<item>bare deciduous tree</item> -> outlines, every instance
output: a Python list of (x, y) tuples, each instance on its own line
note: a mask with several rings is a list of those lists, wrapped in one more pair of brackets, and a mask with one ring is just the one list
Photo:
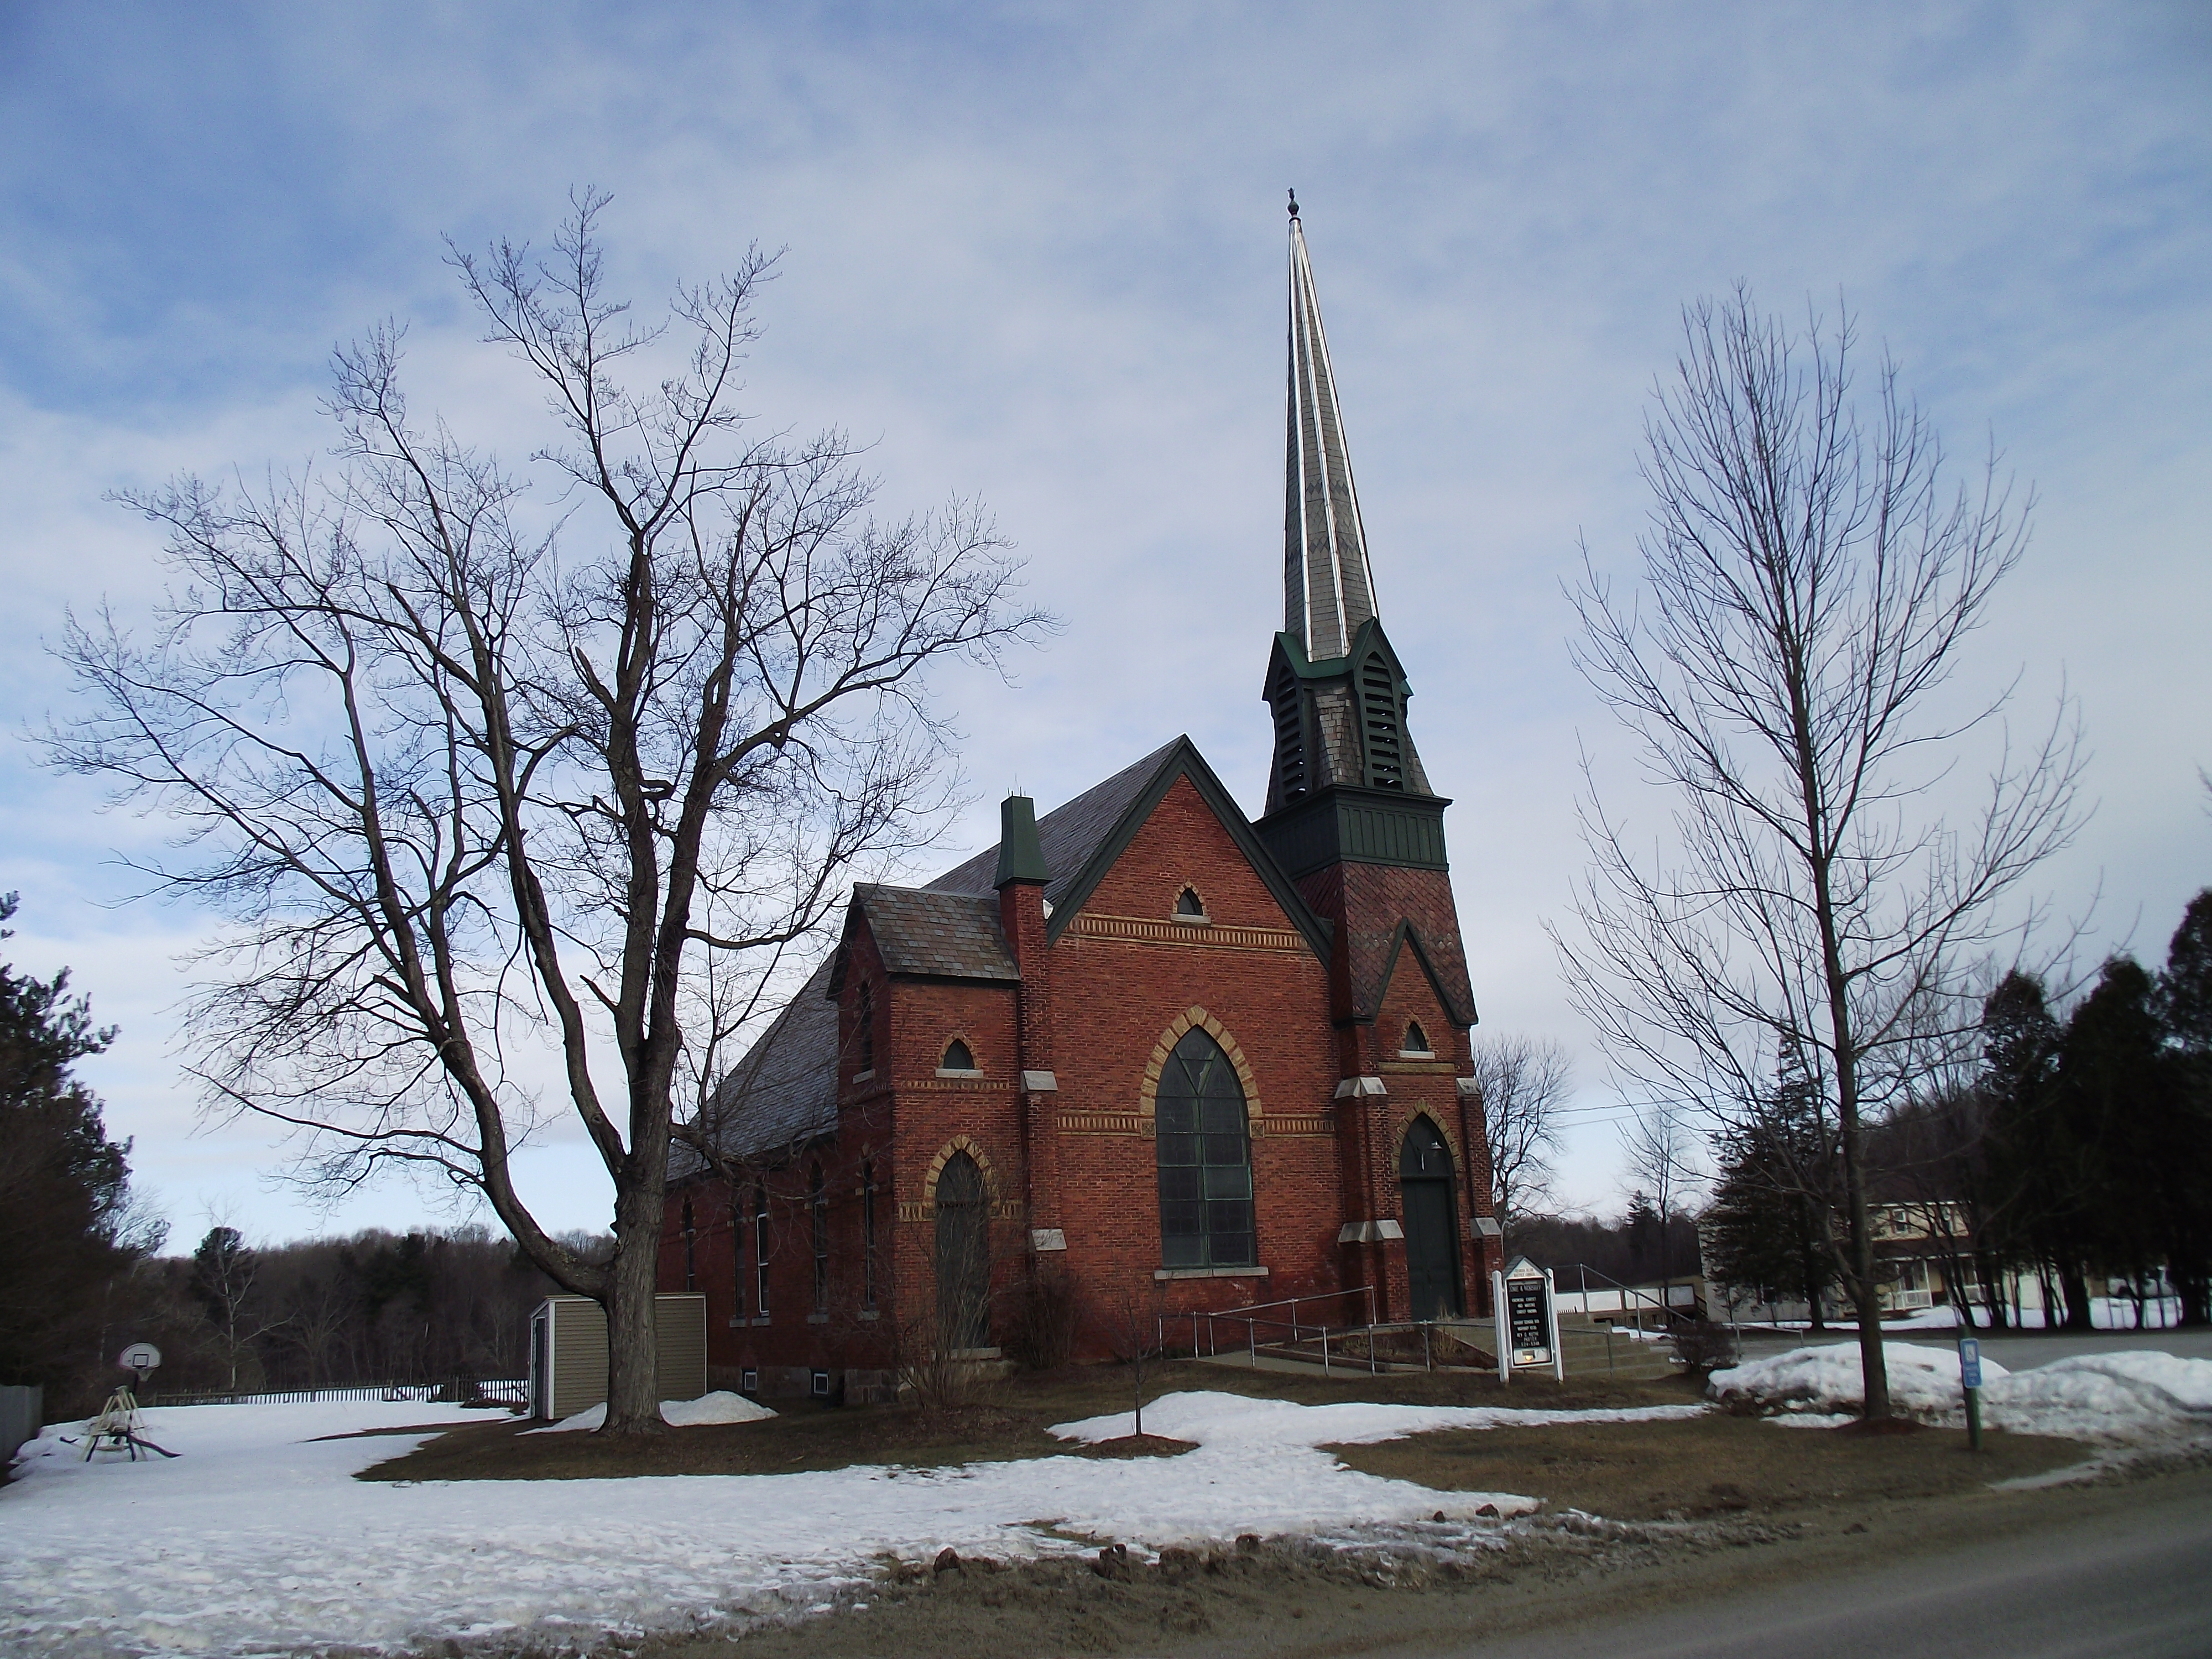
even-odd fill
[[(1686, 1127), (1682, 1109), (1668, 1102), (1646, 1106), (1622, 1126), (1621, 1142), (1626, 1170), (1632, 1187), (1632, 1205), (1638, 1195), (1650, 1200), (1655, 1209), (1662, 1287), (1671, 1290), (1672, 1269), (1668, 1250), (1669, 1220), (1683, 1200), (1685, 1188), (1698, 1177), (1696, 1140)], [(1671, 1299), (1662, 1298), (1662, 1305), (1671, 1313)]]
[[(412, 419), (401, 386), (400, 331), (385, 326), (338, 356), (331, 410), (342, 435), (337, 468), (226, 491), (189, 477), (126, 501), (166, 529), (172, 587), (144, 643), (107, 616), (70, 626), (63, 647), (90, 709), (48, 737), (52, 758), (173, 821), (184, 856), (149, 872), (155, 890), (214, 908), (234, 926), (210, 952), (186, 1029), (210, 1108), (262, 1113), (301, 1135), (301, 1173), (337, 1188), (393, 1164), (425, 1170), (483, 1198), (533, 1262), (561, 1285), (604, 1304), (610, 1331), (609, 1432), (657, 1430), (652, 1308), (676, 1081), (687, 1064), (703, 961), (757, 962), (817, 929), (857, 866), (927, 839), (949, 798), (943, 728), (928, 707), (926, 672), (950, 658), (990, 663), (1049, 620), (1012, 602), (1016, 566), (973, 507), (884, 525), (868, 516), (873, 488), (839, 433), (798, 444), (755, 433), (736, 406), (756, 289), (772, 262), (755, 250), (732, 276), (675, 293), (663, 322), (642, 328), (606, 290), (596, 224), (606, 198), (583, 193), (546, 259), (510, 244), (452, 260), (489, 327), (544, 394), (559, 436), (537, 456), (560, 489), (537, 523), (525, 483), (441, 422)], [(614, 1188), (612, 1261), (592, 1261), (542, 1227), (514, 1184), (512, 1155), (546, 1119), (550, 1095), (580, 1120)]]
[(1472, 1072), (1481, 1097), (1496, 1217), (1509, 1240), (1516, 1213), (1548, 1198), (1554, 1173), (1552, 1160), (1559, 1146), (1559, 1112), (1570, 1094), (1570, 1062), (1565, 1049), (1556, 1042), (1517, 1035), (1479, 1038), (1472, 1044)]
[(1960, 991), (1960, 959), (2026, 933), (2034, 907), (2014, 907), (2023, 878), (2078, 827), (2079, 737), (2063, 702), (2044, 736), (2021, 751), (2003, 744), (1966, 823), (1951, 823), (1930, 798), (1962, 761), (1959, 740), (1996, 721), (2006, 696), (1960, 706), (1945, 690), (1996, 585), (2022, 554), (2032, 501), (2014, 502), (1992, 458), (1971, 484), (1948, 484), (1939, 441), (1885, 360), (1863, 423), (1851, 393), (1852, 325), (1812, 319), (1799, 337), (1742, 290), (1686, 312), (1686, 348), (1647, 417), (1642, 472), (1654, 499), (1637, 596), (1616, 596), (1586, 554), (1577, 665), (1640, 740), (1644, 776), (1673, 792), (1672, 849), (1606, 809), (1591, 785), (1582, 817), (1595, 865), (1577, 898), (1581, 936), (1554, 935), (1578, 1006), (1594, 1022), (1622, 1079), (1651, 1098), (1687, 1102), (1727, 1121), (1755, 1109), (1788, 1056), (1802, 1062), (1839, 1151), (1844, 1188), (1842, 1270), (1858, 1317), (1869, 1416), (1889, 1414), (1875, 1262), (1868, 1225), (1863, 1126), (1911, 1085), (1929, 1047), (1971, 1026), (1972, 999)]

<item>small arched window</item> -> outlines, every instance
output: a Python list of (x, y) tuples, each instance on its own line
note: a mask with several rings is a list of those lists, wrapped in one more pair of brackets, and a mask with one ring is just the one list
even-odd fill
[(1178, 896), (1175, 915), (1184, 917), (1202, 917), (1206, 914), (1202, 901), (1193, 887), (1186, 886)]
[(1427, 1055), (1433, 1053), (1432, 1046), (1425, 1030), (1418, 1021), (1409, 1021), (1405, 1032), (1402, 1047), (1405, 1053), (1410, 1054)]
[(860, 986), (856, 998), (854, 1043), (856, 1075), (871, 1074), (874, 1068), (874, 1015), (872, 987), (865, 980)]
[(978, 1069), (971, 1049), (963, 1039), (955, 1038), (946, 1046), (940, 1065), (940, 1069), (946, 1072), (971, 1072)]

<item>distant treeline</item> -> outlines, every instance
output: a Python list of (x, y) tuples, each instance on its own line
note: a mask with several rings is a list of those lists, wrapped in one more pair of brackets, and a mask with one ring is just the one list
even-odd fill
[[(95, 1352), (88, 1352), (59, 1409), (71, 1409), (122, 1379), (114, 1358), (131, 1341), (150, 1340), (162, 1350), (163, 1365), (151, 1381), (153, 1393), (293, 1389), (368, 1382), (521, 1376), (526, 1370), (530, 1310), (556, 1288), (506, 1240), (477, 1225), (394, 1234), (380, 1231), (253, 1249), (230, 1227), (210, 1228), (191, 1255), (143, 1257), (105, 1290), (110, 1304)], [(605, 1239), (580, 1235), (571, 1241), (586, 1250), (605, 1250)]]
[(1508, 1258), (1524, 1255), (1537, 1267), (1554, 1268), (1559, 1288), (1583, 1288), (1575, 1269), (1587, 1268), (1590, 1289), (1601, 1288), (1601, 1276), (1624, 1285), (1644, 1285), (1692, 1279), (1699, 1271), (1696, 1223), (1679, 1209), (1662, 1220), (1650, 1200), (1638, 1194), (1622, 1216), (1610, 1220), (1538, 1213), (1514, 1218), (1506, 1243)]

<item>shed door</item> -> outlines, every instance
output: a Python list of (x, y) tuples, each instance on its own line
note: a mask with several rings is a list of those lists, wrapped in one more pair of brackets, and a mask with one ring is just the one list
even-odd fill
[(1425, 1116), (1416, 1119), (1407, 1133), (1401, 1158), (1401, 1196), (1412, 1316), (1418, 1321), (1456, 1316), (1462, 1313), (1455, 1180), (1449, 1149), (1435, 1127)]

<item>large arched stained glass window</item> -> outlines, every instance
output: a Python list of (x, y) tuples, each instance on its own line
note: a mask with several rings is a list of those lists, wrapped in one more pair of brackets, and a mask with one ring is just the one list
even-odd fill
[(1256, 1261), (1246, 1099), (1229, 1057), (1206, 1031), (1194, 1028), (1180, 1039), (1159, 1079), (1155, 1103), (1163, 1261), (1166, 1267), (1251, 1267)]

